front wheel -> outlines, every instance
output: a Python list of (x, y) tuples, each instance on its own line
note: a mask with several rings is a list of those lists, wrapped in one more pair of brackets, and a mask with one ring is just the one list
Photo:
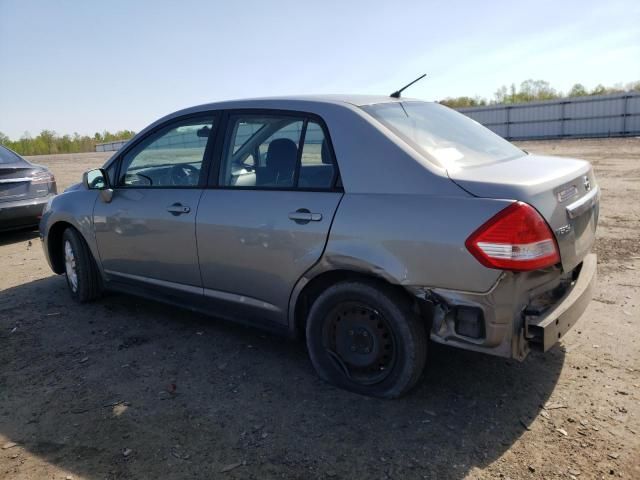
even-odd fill
[(424, 325), (412, 310), (409, 302), (392, 289), (367, 282), (351, 281), (337, 284), (324, 291), (313, 304), (307, 322), (306, 335), (309, 354), (316, 371), (326, 381), (356, 393), (383, 398), (397, 398), (411, 389), (419, 380), (426, 361), (427, 339)]
[(70, 293), (73, 299), (79, 303), (83, 303), (91, 301), (99, 297), (102, 290), (102, 285), (99, 271), (94, 259), (89, 249), (81, 235), (74, 228), (68, 228), (63, 232), (62, 244), (66, 278)]

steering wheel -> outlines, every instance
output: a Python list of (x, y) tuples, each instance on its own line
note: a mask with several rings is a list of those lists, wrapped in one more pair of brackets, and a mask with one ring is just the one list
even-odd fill
[(133, 186), (152, 186), (153, 182), (152, 178), (146, 175), (139, 173), (127, 173), (124, 178), (124, 185)]
[(172, 185), (179, 186), (190, 186), (197, 185), (200, 173), (199, 169), (189, 164), (178, 164), (171, 167), (170, 172), (171, 181)]

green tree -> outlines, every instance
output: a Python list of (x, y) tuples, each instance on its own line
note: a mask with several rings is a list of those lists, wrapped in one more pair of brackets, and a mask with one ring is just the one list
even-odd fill
[(471, 107), (482, 106), (487, 105), (487, 100), (478, 96), (474, 97), (463, 96), (461, 97), (454, 97), (456, 98), (448, 97), (438, 103), (440, 103), (452, 108), (458, 108)]
[(494, 95), (495, 103), (507, 103), (508, 94), (507, 87), (503, 85), (496, 91)]
[(35, 142), (28, 131), (25, 131), (19, 141), (17, 145), (15, 146), (19, 147), (13, 149), (18, 153), (24, 155), (35, 155)]
[(538, 80), (528, 79), (521, 83), (519, 91), (516, 95), (517, 100), (520, 102), (526, 102), (558, 98), (558, 92), (550, 86), (549, 82), (542, 80)]
[(571, 97), (584, 96), (588, 95), (588, 92), (584, 85), (580, 83), (575, 83), (572, 87), (568, 93), (567, 96)]
[(593, 95), (602, 95), (608, 93), (608, 90), (604, 85), (600, 84), (599, 84), (588, 94)]
[(518, 101), (518, 95), (515, 84), (513, 82), (510, 87), (509, 92), (510, 92), (506, 99), (506, 103), (517, 103)]
[(51, 130), (42, 130), (40, 134), (36, 139), (41, 141), (38, 142), (43, 145), (46, 150), (40, 153), (46, 153), (50, 154), (52, 153), (56, 153), (56, 141), (55, 143), (56, 136), (56, 132)]
[(102, 133), (97, 133), (92, 137), (86, 136), (82, 136), (76, 132), (72, 135), (67, 134), (60, 136), (51, 130), (43, 130), (39, 135), (34, 138), (26, 131), (19, 140), (13, 141), (6, 135), (0, 133), (0, 143), (12, 149), (22, 155), (35, 155), (57, 153), (69, 153), (88, 152), (95, 151), (95, 147), (96, 143), (100, 143), (96, 139), (102, 140), (109, 139), (106, 141), (126, 140), (134, 136), (135, 132), (128, 130), (124, 130), (113, 133), (106, 131)]

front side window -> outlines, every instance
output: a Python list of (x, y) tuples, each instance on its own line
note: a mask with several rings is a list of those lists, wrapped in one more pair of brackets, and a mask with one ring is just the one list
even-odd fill
[(524, 152), (477, 122), (451, 109), (436, 103), (403, 101), (369, 105), (362, 108), (436, 165), (453, 170), (507, 160), (523, 156)]
[(205, 149), (214, 127), (214, 118), (210, 116), (197, 119), (188, 119), (180, 120), (164, 128), (157, 133), (144, 140), (123, 156), (118, 185), (126, 187), (194, 187), (199, 185)]
[(298, 188), (329, 189), (333, 184), (335, 170), (333, 155), (322, 128), (317, 122), (293, 116), (263, 115), (236, 115), (230, 117), (228, 132), (220, 176), (220, 185), (228, 187), (248, 187), (268, 189), (289, 189)]

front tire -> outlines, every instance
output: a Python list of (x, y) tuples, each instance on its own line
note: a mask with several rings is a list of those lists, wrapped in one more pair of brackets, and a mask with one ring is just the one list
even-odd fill
[(388, 287), (367, 282), (350, 281), (339, 283), (328, 288), (313, 303), (307, 322), (306, 331), (307, 346), (311, 360), (319, 376), (329, 383), (360, 394), (383, 398), (397, 398), (409, 391), (419, 380), (426, 362), (427, 340), (424, 324), (412, 310), (410, 302), (397, 292)]
[(62, 244), (66, 278), (71, 296), (77, 303), (85, 303), (94, 300), (100, 296), (102, 291), (102, 284), (100, 274), (95, 261), (86, 243), (79, 233), (74, 228), (68, 228), (63, 232)]

